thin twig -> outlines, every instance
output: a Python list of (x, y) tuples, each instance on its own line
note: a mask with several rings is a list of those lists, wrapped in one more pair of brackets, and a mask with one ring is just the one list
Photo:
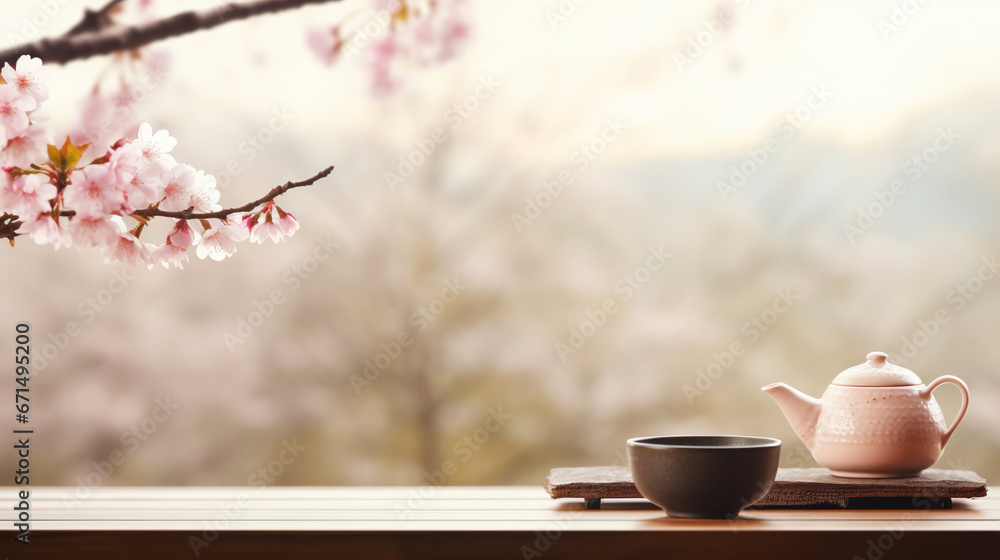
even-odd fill
[(137, 210), (132, 214), (146, 218), (165, 217), (188, 220), (207, 219), (224, 219), (231, 215), (250, 211), (268, 202), (290, 190), (298, 187), (309, 186), (326, 177), (332, 172), (335, 166), (329, 166), (308, 179), (296, 182), (288, 182), (273, 188), (264, 196), (240, 207), (205, 213), (195, 213), (192, 207), (182, 211), (164, 211), (154, 207)]
[(44, 62), (57, 64), (117, 52), (133, 50), (157, 41), (215, 27), (230, 22), (265, 14), (290, 10), (308, 5), (334, 2), (340, 0), (258, 0), (254, 2), (238, 3), (229, 3), (209, 10), (185, 12), (146, 24), (121, 28), (111, 28), (98, 31), (38, 40), (0, 51), (0, 64), (7, 62), (12, 64), (23, 54), (41, 58)]
[[(256, 200), (235, 208), (225, 209), (214, 212), (198, 213), (191, 207), (182, 211), (164, 211), (155, 207), (151, 207), (134, 211), (132, 215), (147, 219), (157, 217), (161, 217), (191, 220), (224, 219), (233, 214), (249, 212), (262, 205), (295, 188), (309, 186), (330, 175), (335, 166), (329, 166), (307, 179), (295, 182), (290, 181), (272, 188), (267, 194)], [(12, 240), (21, 234), (16, 232), (22, 224), (17, 215), (6, 213), (0, 216), (0, 239), (5, 238)], [(75, 216), (76, 212), (71, 210), (65, 210), (59, 213), (61, 217), (70, 217)]]
[(125, 0), (109, 0), (104, 6), (96, 10), (86, 9), (83, 16), (80, 21), (63, 35), (65, 37), (99, 31), (109, 26), (112, 22), (109, 14)]
[(6, 238), (12, 241), (14, 237), (18, 235), (16, 232), (22, 224), (22, 223), (16, 215), (5, 213), (0, 217), (0, 238)]

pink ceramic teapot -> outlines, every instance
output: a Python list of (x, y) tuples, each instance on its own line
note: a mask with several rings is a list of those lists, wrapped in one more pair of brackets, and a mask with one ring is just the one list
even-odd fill
[[(776, 401), (797, 434), (810, 451), (817, 462), (831, 471), (835, 476), (857, 478), (887, 478), (916, 476), (937, 461), (949, 439), (966, 412), (969, 398), (967, 385), (955, 376), (942, 376), (925, 386), (912, 371), (888, 362), (886, 353), (874, 352), (867, 355), (867, 362), (847, 369), (836, 377), (820, 399), (812, 398), (780, 382), (761, 388)], [(941, 409), (931, 393), (943, 383), (952, 383), (961, 390), (962, 402), (958, 415), (950, 427), (946, 426)]]

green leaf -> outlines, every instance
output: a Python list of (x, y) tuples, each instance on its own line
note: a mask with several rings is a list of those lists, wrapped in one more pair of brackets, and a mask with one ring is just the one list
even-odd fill
[(64, 169), (64, 159), (62, 154), (60, 150), (55, 145), (49, 144), (47, 147), (49, 159), (58, 169)]
[(78, 147), (67, 141), (68, 146), (65, 146), (65, 150), (64, 159), (65, 169), (71, 169), (77, 164), (82, 156), (82, 152)]

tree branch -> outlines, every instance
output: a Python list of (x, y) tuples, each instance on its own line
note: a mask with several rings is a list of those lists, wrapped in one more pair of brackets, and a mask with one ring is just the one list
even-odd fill
[(22, 224), (22, 223), (16, 215), (5, 213), (0, 217), (0, 238), (7, 238), (13, 245), (13, 238), (20, 234), (15, 233)]
[[(340, 0), (258, 0), (253, 2), (239, 3), (229, 3), (209, 10), (185, 12), (142, 25), (123, 28), (115, 28), (65, 35), (60, 37), (43, 39), (0, 51), (0, 65), (7, 61), (13, 65), (20, 56), (26, 54), (41, 58), (45, 63), (60, 64), (89, 57), (136, 49), (157, 41), (215, 27), (230, 22), (265, 14), (294, 9), (308, 5), (332, 2)], [(77, 27), (85, 24), (86, 18)]]
[[(197, 213), (193, 211), (193, 207), (182, 211), (164, 211), (154, 207), (137, 210), (131, 214), (144, 218), (164, 217), (188, 220), (207, 219), (224, 219), (233, 214), (248, 212), (262, 205), (295, 188), (309, 186), (330, 175), (335, 166), (329, 166), (307, 179), (295, 182), (290, 181), (274, 187), (263, 197), (239, 207), (204, 213)], [(0, 218), (0, 239), (7, 238), (13, 243), (14, 238), (23, 234), (16, 232), (22, 224), (18, 216), (5, 212)], [(75, 216), (76, 212), (71, 210), (60, 211), (60, 217), (70, 217)]]
[(206, 213), (195, 213), (192, 208), (182, 211), (164, 211), (154, 207), (137, 210), (132, 214), (143, 218), (165, 217), (188, 220), (197, 219), (224, 219), (231, 215), (250, 211), (272, 200), (290, 190), (298, 187), (309, 186), (326, 177), (332, 172), (335, 166), (330, 166), (307, 179), (296, 182), (289, 182), (272, 188), (265, 196), (239, 207)]
[(97, 10), (85, 9), (82, 19), (62, 36), (66, 37), (86, 33), (100, 31), (111, 24), (110, 13), (125, 0), (109, 0), (104, 6)]

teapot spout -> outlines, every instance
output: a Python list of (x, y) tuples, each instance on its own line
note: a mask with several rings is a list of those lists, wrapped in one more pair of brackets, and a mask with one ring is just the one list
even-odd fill
[(822, 401), (807, 395), (783, 383), (775, 383), (763, 387), (762, 391), (768, 394), (776, 401), (795, 432), (810, 451), (814, 450), (816, 428), (822, 405)]

